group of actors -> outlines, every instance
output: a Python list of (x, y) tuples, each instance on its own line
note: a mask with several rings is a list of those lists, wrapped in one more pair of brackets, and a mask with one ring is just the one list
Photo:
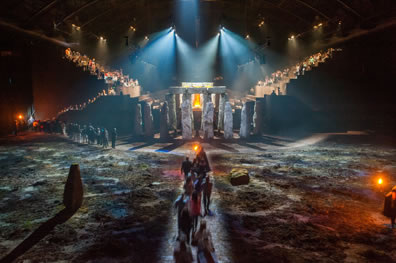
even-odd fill
[(211, 170), (206, 153), (202, 147), (199, 147), (195, 159), (191, 162), (188, 156), (181, 166), (181, 172), (184, 176), (183, 192), (176, 200), (174, 205), (177, 212), (178, 230), (178, 236), (174, 251), (175, 263), (187, 263), (194, 262), (191, 246), (197, 246), (197, 251), (196, 258), (198, 263), (217, 262), (211, 235), (204, 217), (213, 215), (209, 208), (213, 184), (211, 181), (209, 173)]
[[(72, 139), (80, 143), (95, 144), (100, 145), (104, 148), (107, 148), (109, 145), (109, 133), (107, 129), (103, 127), (95, 127), (90, 124), (81, 126), (81, 125), (74, 123), (70, 123), (66, 125), (64, 133), (68, 135), (70, 139)], [(111, 145), (115, 150), (116, 145), (117, 135), (117, 131), (115, 127), (111, 133)]]

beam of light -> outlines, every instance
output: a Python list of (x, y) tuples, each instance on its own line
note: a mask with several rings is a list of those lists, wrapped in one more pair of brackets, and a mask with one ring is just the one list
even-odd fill
[(16, 31), (24, 34), (27, 35), (53, 43), (67, 48), (70, 47), (77, 46), (80, 44), (78, 43), (68, 43), (59, 39), (51, 37), (49, 37), (41, 33), (31, 30), (27, 30), (13, 24), (11, 24), (2, 20), (0, 20), (0, 26), (8, 28), (8, 29)]
[(199, 39), (199, 0), (183, 0), (181, 1), (175, 1), (174, 9), (175, 19), (174, 21), (177, 29), (178, 35), (183, 37), (184, 41), (191, 45), (196, 44)]
[(214, 68), (216, 60), (218, 48), (219, 38), (218, 34), (197, 49), (189, 44), (180, 37), (176, 35), (177, 55), (180, 72), (180, 77), (182, 81), (213, 81), (215, 69)]
[(170, 27), (164, 30), (149, 36), (149, 38), (132, 56), (133, 63), (127, 67), (131, 74), (133, 76), (138, 79), (138, 80), (146, 90), (153, 91), (169, 87), (172, 83), (172, 79), (176, 71), (176, 42), (173, 30)]
[[(225, 28), (222, 31), (220, 38), (220, 58), (222, 74), (224, 79), (228, 79), (227, 85), (233, 87), (242, 88), (245, 78), (249, 79), (253, 76), (256, 76), (252, 79), (258, 79), (259, 77), (255, 75), (261, 75), (259, 64), (254, 61), (255, 54), (254, 51), (255, 45), (254, 41), (247, 40), (240, 36)], [(249, 65), (248, 76), (245, 73), (241, 74), (244, 70), (241, 71), (241, 65), (247, 65), (247, 63), (251, 63), (253, 65)], [(246, 83), (255, 82), (252, 80)]]

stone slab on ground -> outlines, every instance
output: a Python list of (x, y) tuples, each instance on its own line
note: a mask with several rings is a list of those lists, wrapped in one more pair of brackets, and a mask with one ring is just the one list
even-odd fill
[(241, 168), (233, 168), (230, 173), (230, 181), (233, 186), (244, 185), (249, 184), (249, 174), (247, 169)]

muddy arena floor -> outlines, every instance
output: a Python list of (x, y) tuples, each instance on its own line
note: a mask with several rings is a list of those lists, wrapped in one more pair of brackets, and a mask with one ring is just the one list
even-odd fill
[[(212, 206), (213, 216), (206, 216), (218, 259), (221, 263), (236, 262), (396, 262), (396, 231), (390, 228), (390, 220), (382, 215), (384, 195), (396, 184), (396, 144), (394, 139), (360, 132), (351, 132), (339, 134), (315, 134), (299, 139), (282, 137), (266, 136), (249, 141), (236, 140), (227, 142), (216, 139), (211, 142), (202, 144), (208, 155), (212, 168), (215, 181)], [(0, 138), (0, 257), (6, 254), (41, 224), (63, 209), (62, 200), (63, 191), (70, 164), (79, 163), (84, 186), (84, 204), (69, 221), (56, 227), (54, 231), (17, 260), (17, 262), (173, 262), (173, 248), (176, 238), (176, 220), (173, 202), (182, 189), (183, 180), (179, 172), (181, 162), (186, 155), (193, 157), (193, 141), (184, 143), (177, 139), (169, 143), (154, 141), (150, 143), (134, 142), (127, 137), (120, 139), (116, 149), (103, 149), (98, 146), (76, 143), (63, 136), (33, 133), (27, 133), (17, 137)], [(235, 187), (230, 184), (228, 175), (232, 168), (247, 168), (250, 175), (250, 184)], [(379, 178), (383, 179), (382, 186), (377, 183)]]

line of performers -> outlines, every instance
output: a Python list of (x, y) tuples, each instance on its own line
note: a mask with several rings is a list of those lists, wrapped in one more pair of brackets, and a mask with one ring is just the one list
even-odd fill
[[(190, 245), (197, 247), (196, 261), (200, 263), (209, 262), (217, 262), (214, 246), (213, 246), (211, 234), (207, 226), (206, 220), (200, 218), (213, 215), (209, 208), (213, 184), (211, 181), (209, 173), (211, 170), (206, 153), (203, 148), (195, 145), (197, 153), (195, 159), (191, 162), (187, 156), (181, 167), (181, 172), (184, 176), (184, 193), (179, 196), (174, 204), (177, 211), (178, 225), (178, 237), (174, 252), (175, 263), (182, 263), (193, 262), (194, 260)], [(203, 201), (203, 210), (201, 205)]]

